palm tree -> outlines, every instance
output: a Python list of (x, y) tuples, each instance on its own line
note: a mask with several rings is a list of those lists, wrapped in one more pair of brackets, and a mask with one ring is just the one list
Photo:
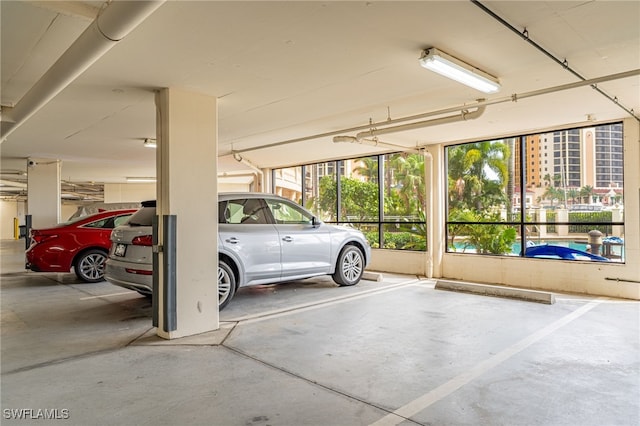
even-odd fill
[(511, 202), (505, 192), (509, 183), (509, 168), (508, 163), (511, 153), (508, 145), (501, 141), (486, 141), (455, 146), (448, 149), (448, 168), (450, 208), (472, 208), (478, 211), (482, 211), (487, 207), (500, 204), (507, 204)]
[(575, 204), (576, 198), (578, 198), (580, 194), (579, 190), (578, 190), (575, 188), (569, 188), (567, 191), (567, 197), (568, 195), (570, 202), (571, 200), (571, 204)]
[(585, 199), (586, 199), (585, 203), (591, 204), (592, 202), (592, 198), (596, 193), (593, 187), (588, 185), (586, 185), (580, 189), (580, 196)]
[(551, 200), (551, 206), (553, 206), (553, 200), (556, 199), (561, 199), (563, 195), (563, 192), (557, 188), (556, 188), (552, 186), (548, 186), (542, 196), (543, 199), (546, 199)]
[(424, 212), (426, 205), (425, 194), (425, 166), (424, 157), (419, 154), (410, 154), (397, 157), (395, 163), (395, 176), (401, 199), (408, 208), (408, 212)]
[(378, 182), (378, 161), (377, 157), (368, 157), (357, 160), (362, 164), (359, 166), (354, 168), (353, 172), (358, 174), (360, 176), (365, 177), (366, 181), (373, 182)]

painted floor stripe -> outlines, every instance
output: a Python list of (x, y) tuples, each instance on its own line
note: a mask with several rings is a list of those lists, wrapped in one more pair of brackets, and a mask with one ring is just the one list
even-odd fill
[(601, 304), (604, 300), (598, 299), (585, 305), (536, 332), (480, 363), (473, 368), (457, 376), (422, 396), (401, 407), (388, 415), (373, 423), (369, 426), (394, 426), (403, 422), (459, 389), (473, 380), (535, 343), (542, 339)]
[(226, 319), (226, 321), (231, 321), (243, 324), (248, 324), (299, 313), (347, 302), (404, 288), (413, 285), (422, 285), (419, 279), (412, 280), (403, 282), (380, 288), (363, 291), (356, 294), (342, 296), (314, 301), (309, 303), (292, 306), (285, 308), (232, 319)]
[(80, 300), (87, 300), (101, 298), (110, 297), (130, 294), (137, 293), (133, 291), (126, 291), (128, 292), (124, 292), (108, 294), (103, 295), (86, 297), (80, 298)]

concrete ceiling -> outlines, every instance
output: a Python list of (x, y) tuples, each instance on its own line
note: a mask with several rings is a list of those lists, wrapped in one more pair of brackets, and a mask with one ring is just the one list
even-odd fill
[[(26, 158), (61, 159), (63, 179), (70, 182), (124, 183), (127, 176), (155, 176), (155, 151), (143, 147), (143, 139), (155, 137), (154, 89), (172, 87), (218, 97), (220, 171), (243, 168), (228, 155), (235, 149), (261, 169), (377, 152), (377, 148), (354, 144), (335, 144), (329, 136), (259, 150), (262, 146), (387, 120), (475, 103), (478, 98), (510, 100), (488, 106), (484, 114), (476, 120), (386, 135), (382, 140), (407, 146), (485, 138), (630, 116), (623, 108), (640, 112), (640, 76), (633, 76), (597, 84), (620, 104), (616, 104), (588, 86), (512, 101), (512, 96), (581, 80), (471, 1), (408, 1), (281, 2), (167, 1), (0, 144), (3, 181), (27, 170)], [(640, 69), (640, 1), (484, 1), (480, 3), (520, 31), (526, 29), (531, 40), (587, 79)], [(14, 106), (91, 23), (103, 2), (1, 1), (2, 106)], [(488, 96), (419, 67), (420, 51), (432, 45), (498, 77), (503, 86), (499, 94)]]

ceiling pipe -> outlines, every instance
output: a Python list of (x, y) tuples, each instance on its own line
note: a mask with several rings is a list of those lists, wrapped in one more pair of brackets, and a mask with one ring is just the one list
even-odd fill
[(468, 112), (468, 110), (462, 110), (459, 115), (444, 117), (423, 121), (378, 129), (372, 129), (358, 133), (355, 137), (358, 140), (367, 137), (374, 137), (383, 134), (395, 133), (410, 130), (438, 125), (446, 124), (476, 119), (484, 113), (486, 106), (480, 106), (473, 112)]
[(1, 186), (3, 191), (12, 190), (18, 190), (16, 189), (22, 190), (27, 188), (27, 184), (23, 182), (21, 182), (6, 180), (0, 179), (0, 188)]
[[(400, 145), (384, 142), (377, 139), (377, 135), (393, 133), (444, 124), (459, 122), (479, 118), (484, 112), (487, 106), (482, 106), (477, 108), (475, 112), (469, 112), (465, 109), (458, 115), (451, 116), (411, 123), (379, 129), (372, 129), (358, 133), (355, 137), (349, 136), (335, 136), (332, 141), (335, 143), (345, 142), (350, 143), (365, 143), (372, 146), (385, 147), (397, 149), (404, 151), (421, 152), (420, 148), (411, 148)], [(371, 137), (375, 139), (367, 139)]]
[(246, 171), (224, 171), (226, 172), (221, 172), (217, 173), (218, 178), (219, 177), (248, 177), (255, 176), (257, 172), (253, 171), (252, 172)]
[(404, 151), (409, 152), (420, 153), (422, 149), (416, 148), (411, 148), (396, 144), (381, 141), (376, 138), (372, 139), (365, 138), (357, 139), (356, 137), (348, 136), (336, 136), (332, 139), (334, 143), (353, 143), (364, 144), (377, 147), (390, 148), (394, 150)]
[(237, 161), (247, 166), (257, 174), (258, 178), (257, 180), (259, 185), (259, 190), (256, 192), (262, 192), (264, 187), (264, 172), (258, 167), (248, 160), (244, 158), (238, 153), (234, 153), (233, 158)]
[(591, 86), (595, 89), (599, 83), (632, 77), (640, 75), (640, 69), (636, 69), (587, 80), (555, 86), (528, 92), (501, 97), (489, 100), (480, 100), (476, 103), (456, 106), (428, 112), (406, 117), (367, 124), (339, 130), (316, 134), (277, 142), (260, 146), (241, 149), (235, 149), (231, 152), (236, 154), (270, 148), (327, 137), (331, 137), (343, 134), (377, 127), (390, 125), (455, 112), (461, 111), (466, 109), (492, 105), (509, 102), (517, 102), (523, 99), (534, 97), (587, 86)]
[(70, 84), (117, 43), (139, 25), (150, 15), (163, 4), (166, 0), (151, 0), (147, 1), (110, 1), (89, 26), (36, 83), (12, 108), (2, 108), (0, 144), (15, 130)]

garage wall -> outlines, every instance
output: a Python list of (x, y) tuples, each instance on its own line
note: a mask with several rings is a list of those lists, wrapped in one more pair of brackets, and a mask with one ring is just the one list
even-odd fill
[(14, 239), (14, 218), (19, 218), (20, 220), (19, 224), (24, 226), (24, 212), (21, 217), (18, 210), (19, 208), (19, 203), (15, 201), (0, 201), (0, 239)]
[(394, 250), (372, 249), (372, 259), (367, 269), (373, 271), (381, 271), (393, 273), (426, 276), (426, 263), (428, 258), (425, 252)]
[(218, 192), (250, 192), (250, 184), (238, 183), (228, 183), (222, 182), (219, 178), (218, 183)]
[(80, 205), (78, 204), (71, 204), (73, 203), (67, 204), (66, 203), (61, 205), (61, 221), (63, 222), (68, 220), (77, 210)]
[[(13, 221), (14, 217), (19, 219), (19, 225), (25, 225), (26, 203), (22, 202), (2, 200), (0, 203), (0, 239), (14, 239)], [(76, 212), (78, 204), (66, 203), (61, 205), (61, 221), (66, 221), (70, 216)]]
[(104, 184), (104, 203), (127, 202), (137, 202), (156, 199), (156, 183), (140, 183), (138, 184), (129, 183), (125, 184)]
[(626, 264), (617, 263), (585, 262), (518, 258), (448, 253), (444, 253), (442, 260), (442, 277), (459, 280), (484, 283), (491, 283), (528, 288), (591, 294), (640, 300), (640, 214), (640, 143), (640, 127), (638, 121), (629, 117), (624, 122), (625, 173), (624, 179), (625, 195), (625, 236)]

